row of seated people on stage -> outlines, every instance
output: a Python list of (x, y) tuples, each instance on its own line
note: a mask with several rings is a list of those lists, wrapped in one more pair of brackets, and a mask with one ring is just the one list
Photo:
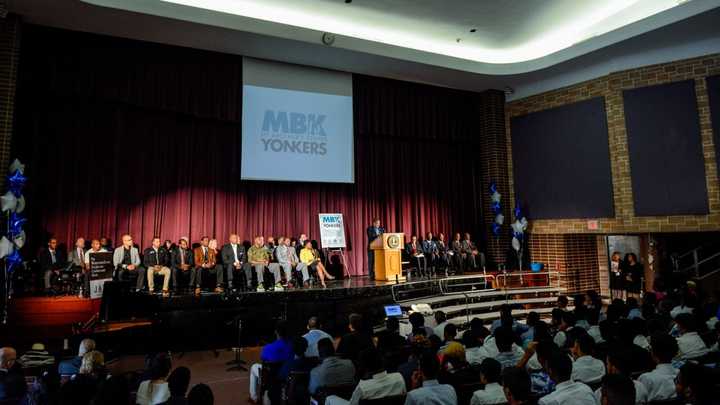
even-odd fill
[(367, 403), (422, 405), (542, 404), (547, 405), (719, 404), (720, 389), (718, 300), (693, 300), (694, 308), (685, 306), (684, 291), (661, 297), (648, 293), (642, 302), (614, 300), (607, 306), (593, 290), (575, 297), (572, 310), (562, 295), (549, 323), (532, 312), (526, 323), (514, 318), (509, 304), (502, 305), (496, 321), (486, 322), (480, 318), (473, 318), (464, 333), (439, 310), (429, 319), (419, 313), (409, 314), (411, 329), (403, 330), (400, 318), (391, 317), (386, 320), (386, 330), (375, 333), (362, 322), (363, 316), (350, 314), (348, 330), (338, 341), (322, 330), (317, 318), (311, 318), (303, 335), (291, 332), (283, 322), (278, 324), (275, 341), (263, 347), (260, 362), (252, 366), (250, 376), (250, 401), (259, 404), (267, 397), (273, 403), (283, 394), (294, 403), (310, 403), (309, 397), (326, 405), (355, 405)]
[(429, 231), (421, 241), (416, 235), (412, 235), (405, 246), (404, 253), (406, 258), (417, 270), (421, 276), (435, 274), (438, 269), (443, 269), (447, 272), (451, 271), (457, 274), (462, 274), (466, 271), (477, 271), (485, 267), (485, 258), (471, 238), (470, 233), (465, 233), (461, 239), (461, 233), (455, 233), (452, 241), (448, 244), (443, 233), (439, 233), (436, 237)]
[(266, 288), (277, 291), (302, 285), (307, 287), (316, 277), (322, 287), (326, 288), (326, 281), (336, 278), (327, 271), (315, 241), (310, 241), (304, 233), (297, 239), (280, 236), (277, 241), (272, 237), (256, 236), (247, 251), (237, 234), (232, 234), (221, 248), (216, 239), (202, 237), (197, 247), (191, 248), (188, 238), (181, 238), (176, 246), (167, 239), (164, 244), (159, 237), (154, 237), (150, 246), (142, 252), (135, 246), (131, 235), (123, 235), (121, 245), (113, 249), (101, 239), (92, 240), (90, 249), (85, 249), (85, 238), (77, 238), (74, 249), (70, 250), (66, 259), (58, 249), (58, 241), (54, 238), (50, 239), (47, 248), (38, 253), (38, 261), (43, 272), (46, 291), (52, 295), (53, 279), (62, 269), (73, 268), (82, 276), (83, 289), (86, 296), (90, 286), (90, 254), (112, 251), (116, 280), (134, 280), (136, 292), (144, 291), (146, 281), (149, 293), (155, 292), (155, 275), (162, 276), (162, 296), (169, 296), (171, 282), (175, 292), (180, 292), (185, 278), (189, 287), (197, 295), (201, 294), (203, 279), (211, 275), (216, 277), (215, 292), (223, 292), (227, 280), (227, 287), (264, 292)]

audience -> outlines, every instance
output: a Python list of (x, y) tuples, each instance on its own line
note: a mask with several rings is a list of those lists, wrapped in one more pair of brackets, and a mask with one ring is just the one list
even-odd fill
[(470, 403), (473, 405), (498, 404), (506, 402), (506, 398), (503, 387), (500, 385), (501, 371), (501, 363), (494, 359), (490, 358), (486, 358), (480, 365), (480, 382), (484, 385), (484, 389), (479, 390), (474, 392)]
[(349, 316), (348, 333), (341, 338), (336, 351), (345, 358), (349, 359), (356, 363), (358, 362), (359, 353), (370, 348), (375, 347), (371, 336), (366, 330), (362, 315), (354, 313)]
[(679, 335), (677, 338), (678, 350), (678, 357), (683, 360), (697, 359), (707, 354), (709, 351), (705, 343), (696, 331), (696, 324), (694, 316), (688, 313), (682, 313), (677, 315), (674, 319)]
[(651, 353), (656, 365), (654, 370), (640, 375), (637, 380), (642, 383), (647, 390), (648, 396), (648, 401), (657, 401), (670, 399), (676, 397), (675, 386), (675, 379), (679, 371), (674, 369), (671, 363), (678, 351), (678, 346), (677, 342), (672, 336), (665, 334), (656, 334), (651, 337)]
[(514, 367), (503, 369), (502, 378), (503, 389), (507, 400), (508, 405), (521, 405), (526, 403), (530, 400), (531, 394), (530, 385), (531, 387), (530, 377), (526, 371), (521, 368)]
[(148, 375), (149, 379), (141, 382), (136, 394), (136, 403), (140, 405), (151, 405), (163, 403), (170, 398), (169, 384), (166, 380), (171, 369), (171, 360), (167, 353), (158, 353), (151, 360), (148, 370)]
[(582, 332), (576, 339), (571, 351), (574, 360), (572, 374), (572, 380), (583, 382), (587, 384), (592, 384), (600, 382), (605, 373), (605, 366), (603, 361), (597, 359), (592, 356), (595, 343), (594, 339), (585, 332)]
[(90, 339), (83, 339), (79, 346), (78, 352), (78, 356), (68, 360), (61, 361), (58, 366), (58, 373), (61, 375), (65, 375), (70, 376), (78, 373), (81, 365), (83, 356), (87, 353), (91, 351), (95, 350), (96, 344), (94, 340)]
[(556, 382), (555, 390), (551, 393), (541, 398), (538, 403), (540, 405), (595, 405), (595, 397), (591, 389), (585, 384), (581, 382), (575, 382), (571, 380), (573, 366), (572, 361), (568, 355), (557, 350), (549, 359), (547, 367), (551, 379)]
[(436, 355), (430, 351), (424, 351), (421, 357), (419, 369), (413, 374), (411, 383), (412, 389), (407, 395), (405, 405), (457, 405), (457, 395), (453, 387), (449, 385), (439, 383), (438, 377), (440, 366)]
[(188, 394), (188, 405), (214, 405), (214, 396), (212, 391), (208, 385), (204, 384), (197, 384), (192, 388)]
[(167, 383), (169, 392), (169, 397), (166, 402), (163, 403), (166, 405), (187, 405), (188, 402), (186, 396), (187, 391), (189, 387), (191, 376), (191, 371), (186, 367), (179, 367), (174, 369), (167, 379)]
[[(289, 337), (288, 324), (284, 321), (278, 321), (275, 327), (275, 334), (276, 340), (262, 348), (260, 358), (263, 363), (272, 363), (280, 365), (294, 358), (292, 342)], [(251, 366), (249, 382), (249, 390), (250, 400), (255, 402), (258, 401), (258, 395), (261, 382), (260, 378), (262, 366), (262, 364), (256, 363)]]
[[(398, 373), (387, 373), (384, 366), (381, 354), (377, 349), (371, 348), (361, 352), (359, 359), (359, 366), (362, 373), (366, 378), (360, 380), (353, 393), (349, 401), (349, 405), (358, 405), (361, 400), (369, 400), (397, 396), (403, 396), (407, 393), (404, 378)], [(333, 395), (326, 399), (326, 405), (343, 405), (348, 404), (348, 401)]]
[(311, 358), (318, 357), (318, 350), (317, 345), (318, 341), (325, 338), (332, 339), (332, 337), (321, 329), (321, 325), (318, 317), (311, 317), (308, 321), (307, 328), (308, 332), (302, 336), (307, 340), (308, 346), (305, 356)]
[(326, 388), (353, 385), (355, 381), (356, 370), (352, 361), (346, 359), (342, 359), (335, 355), (335, 351), (332, 340), (327, 337), (318, 341), (318, 350), (321, 363), (311, 370), (309, 380), (309, 393), (316, 394), (320, 388)]
[(611, 405), (632, 405), (636, 403), (636, 395), (635, 388), (631, 379), (627, 376), (619, 374), (608, 374), (602, 378), (601, 394), (601, 400), (600, 404)]

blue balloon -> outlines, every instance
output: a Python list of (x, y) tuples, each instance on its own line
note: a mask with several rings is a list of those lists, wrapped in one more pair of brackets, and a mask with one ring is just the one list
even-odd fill
[(492, 208), (494, 213), (497, 214), (501, 211), (501, 206), (499, 202), (493, 202), (492, 204)]
[(516, 205), (514, 209), (515, 218), (518, 219), (519, 219), (522, 217), (522, 213), (521, 209), (520, 204), (519, 202), (516, 202)]
[(16, 170), (12, 175), (8, 177), (9, 190), (17, 197), (21, 196), (22, 189), (24, 186), (27, 179), (20, 171), (21, 170)]
[(12, 235), (17, 235), (21, 233), (23, 229), (23, 225), (28, 221), (20, 214), (13, 212), (10, 216), (10, 220), (9, 233)]
[(489, 191), (490, 189), (490, 194), (494, 194), (497, 190), (497, 187), (495, 182), (493, 182), (490, 184)]
[(493, 223), (492, 226), (492, 231), (493, 233), (496, 237), (499, 236), (500, 231), (501, 227), (499, 224), (495, 223)]
[(7, 265), (6, 269), (8, 273), (12, 273), (16, 267), (22, 264), (22, 258), (20, 254), (16, 249), (14, 252), (5, 258), (6, 260)]

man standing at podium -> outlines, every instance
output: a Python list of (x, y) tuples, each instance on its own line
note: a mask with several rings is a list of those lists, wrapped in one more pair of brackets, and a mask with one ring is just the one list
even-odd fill
[(375, 280), (374, 257), (374, 252), (371, 250), (370, 245), (375, 239), (385, 232), (384, 228), (381, 227), (381, 221), (376, 218), (373, 221), (372, 225), (367, 228), (368, 246), (368, 262), (369, 270), (368, 274), (371, 280)]

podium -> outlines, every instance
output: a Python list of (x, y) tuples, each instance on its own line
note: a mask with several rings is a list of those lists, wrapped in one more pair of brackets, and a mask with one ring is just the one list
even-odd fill
[(396, 279), (400, 281), (405, 281), (405, 277), (402, 274), (402, 250), (404, 247), (404, 233), (383, 233), (370, 244), (370, 248), (374, 253), (375, 281), (395, 281)]

